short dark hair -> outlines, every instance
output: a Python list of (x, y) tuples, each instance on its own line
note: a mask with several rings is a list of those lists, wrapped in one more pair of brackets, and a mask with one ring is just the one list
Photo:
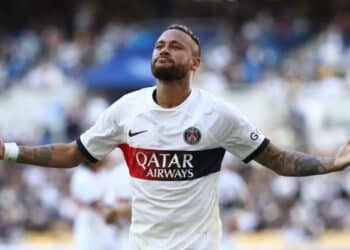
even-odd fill
[(185, 33), (195, 42), (198, 47), (198, 56), (202, 55), (201, 54), (201, 47), (199, 38), (195, 35), (193, 31), (187, 26), (179, 24), (171, 24), (164, 30), (179, 30)]

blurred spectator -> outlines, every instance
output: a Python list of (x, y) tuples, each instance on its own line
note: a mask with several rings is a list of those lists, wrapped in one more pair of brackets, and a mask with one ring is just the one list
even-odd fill
[(119, 161), (122, 160), (122, 162), (113, 167), (110, 173), (108, 185), (104, 200), (104, 205), (106, 206), (105, 217), (106, 222), (112, 226), (115, 233), (114, 237), (116, 240), (116, 249), (124, 250), (128, 250), (128, 245), (129, 233), (131, 221), (131, 210), (132, 194), (130, 181), (129, 172), (128, 168), (121, 156)]
[(105, 165), (106, 160), (102, 160), (101, 162), (80, 166), (73, 173), (71, 185), (71, 192), (72, 196), (76, 202), (78, 209), (74, 224), (73, 235), (74, 233), (74, 245), (76, 250), (93, 250), (97, 249), (106, 250), (113, 249), (117, 244), (116, 237), (114, 237), (114, 230), (107, 225), (103, 216), (100, 210), (103, 203), (104, 196), (108, 187), (106, 184), (109, 174)]
[(222, 169), (220, 173), (219, 184), (218, 188), (219, 196), (220, 217), (222, 222), (223, 230), (223, 235), (221, 248), (224, 250), (228, 250), (235, 249), (234, 234), (238, 232), (247, 232), (255, 230), (258, 222), (253, 209), (253, 204), (251, 203), (250, 196), (247, 185), (241, 176), (234, 172), (234, 162), (233, 158), (230, 154), (226, 153), (223, 160)]

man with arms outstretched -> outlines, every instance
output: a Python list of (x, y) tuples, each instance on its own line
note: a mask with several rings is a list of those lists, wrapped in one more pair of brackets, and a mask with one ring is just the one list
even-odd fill
[(129, 244), (129, 249), (155, 250), (172, 249), (176, 250), (185, 249), (189, 250), (220, 249), (221, 225), (219, 217), (217, 186), (221, 162), (225, 152), (228, 151), (246, 162), (254, 160), (281, 175), (290, 176), (308, 176), (342, 170), (350, 163), (350, 141), (343, 145), (338, 151), (335, 157), (324, 158), (280, 149), (272, 143), (262, 134), (236, 109), (203, 90), (191, 88), (190, 84), (195, 73), (201, 65), (199, 40), (187, 27), (179, 25), (171, 25), (163, 32), (156, 42), (153, 53), (151, 66), (153, 74), (157, 80), (155, 87), (146, 88), (127, 94), (114, 103), (102, 114), (94, 125), (80, 136), (75, 142), (32, 147), (18, 146), (14, 143), (0, 143), (0, 159), (48, 167), (66, 168), (75, 166), (85, 161), (92, 162), (100, 160), (117, 147), (122, 149), (131, 176), (132, 194), (132, 221)]

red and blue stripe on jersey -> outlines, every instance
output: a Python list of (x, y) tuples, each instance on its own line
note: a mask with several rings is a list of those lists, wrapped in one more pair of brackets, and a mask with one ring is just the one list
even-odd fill
[(127, 144), (120, 144), (119, 146), (123, 152), (126, 161), (129, 168), (130, 175), (135, 178), (150, 180), (167, 181), (175, 181), (190, 180), (202, 177), (220, 171), (222, 161), (225, 151), (223, 148), (217, 148), (204, 150), (190, 151), (162, 150), (135, 148)]

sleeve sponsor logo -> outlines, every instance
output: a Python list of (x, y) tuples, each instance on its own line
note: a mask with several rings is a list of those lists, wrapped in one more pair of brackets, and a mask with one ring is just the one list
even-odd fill
[(259, 137), (258, 133), (256, 132), (251, 132), (250, 135), (250, 139), (254, 141), (256, 141)]

